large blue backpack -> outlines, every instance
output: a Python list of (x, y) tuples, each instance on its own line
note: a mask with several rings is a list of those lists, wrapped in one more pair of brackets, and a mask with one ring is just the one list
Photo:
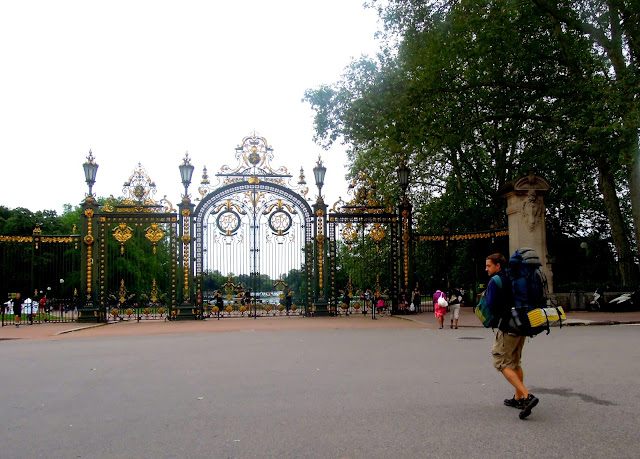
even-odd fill
[(506, 275), (511, 280), (512, 296), (513, 301), (508, 325), (509, 331), (522, 336), (534, 336), (543, 331), (549, 332), (550, 323), (566, 318), (561, 307), (547, 307), (547, 296), (548, 286), (546, 278), (540, 269), (541, 262), (535, 250), (526, 247), (517, 249), (510, 258), (506, 270)]

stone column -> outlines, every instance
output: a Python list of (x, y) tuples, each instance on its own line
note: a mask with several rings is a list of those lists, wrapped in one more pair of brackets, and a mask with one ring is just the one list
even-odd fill
[(507, 199), (507, 208), (509, 235), (509, 255), (521, 247), (530, 247), (538, 253), (542, 265), (542, 269), (548, 280), (549, 293), (553, 293), (553, 278), (552, 267), (548, 256), (546, 236), (545, 206), (543, 197), (549, 192), (550, 184), (543, 178), (538, 176), (532, 171), (525, 177), (520, 178), (511, 183), (506, 187), (502, 196)]

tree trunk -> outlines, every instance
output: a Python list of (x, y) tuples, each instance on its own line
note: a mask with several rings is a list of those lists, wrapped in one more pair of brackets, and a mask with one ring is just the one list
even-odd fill
[(603, 195), (605, 206), (611, 229), (613, 240), (618, 256), (622, 284), (626, 286), (631, 284), (633, 277), (632, 263), (633, 257), (628, 235), (628, 229), (624, 221), (620, 207), (613, 175), (605, 159), (601, 157), (598, 160), (598, 167), (599, 187), (600, 191)]
[[(631, 163), (629, 169), (628, 182), (631, 199), (632, 216), (633, 222), (636, 247), (638, 254), (638, 259), (640, 259), (640, 151), (638, 131), (636, 129), (630, 152), (632, 156)], [(634, 274), (637, 274), (633, 260), (630, 260), (634, 268)]]

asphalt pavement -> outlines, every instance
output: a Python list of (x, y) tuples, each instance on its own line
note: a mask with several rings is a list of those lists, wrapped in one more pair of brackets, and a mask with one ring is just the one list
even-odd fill
[[(493, 367), (490, 353), (493, 334), (463, 315), (462, 328), (438, 330), (433, 314), (412, 316), (408, 319), (385, 316), (373, 322), (370, 317), (238, 319), (197, 322), (118, 323), (34, 339), (9, 339), (0, 343), (3, 356), (0, 401), (0, 457), (4, 458), (301, 458), (425, 458), (636, 457), (640, 446), (640, 369), (639, 326), (572, 326), (527, 340), (523, 356), (526, 384), (541, 401), (527, 420), (518, 420), (518, 411), (503, 405), (502, 400), (513, 395), (512, 388)], [(24, 333), (41, 325), (1, 331)], [(599, 316), (588, 324), (607, 323), (612, 319)], [(630, 321), (629, 316), (614, 316), (615, 322)]]

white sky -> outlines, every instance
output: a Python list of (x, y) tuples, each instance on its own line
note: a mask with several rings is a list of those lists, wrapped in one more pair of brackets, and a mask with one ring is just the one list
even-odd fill
[(124, 1), (0, 1), (0, 150), (3, 178), (0, 182), (0, 204), (10, 208), (25, 207), (32, 211), (51, 209), (61, 212), (63, 204), (79, 205), (87, 191), (82, 165), (91, 148), (99, 166), (94, 192), (98, 196), (121, 195), (122, 185), (140, 162), (157, 185), (157, 200), (165, 195), (176, 206), (183, 190), (178, 168), (187, 149), (196, 169), (189, 192), (195, 198), (204, 165), (212, 177), (224, 165), (235, 166), (234, 149), (244, 137), (256, 131), (274, 148), (273, 167), (286, 166), (296, 179), (302, 165), (313, 197), (316, 193), (312, 170), (319, 153), (328, 169), (323, 192), (329, 205), (346, 195), (346, 156), (340, 144), (326, 152), (312, 142), (312, 110), (301, 101), (305, 89), (337, 81), (352, 57), (376, 54), (376, 12), (362, 8), (363, 0), (238, 0)]

